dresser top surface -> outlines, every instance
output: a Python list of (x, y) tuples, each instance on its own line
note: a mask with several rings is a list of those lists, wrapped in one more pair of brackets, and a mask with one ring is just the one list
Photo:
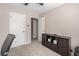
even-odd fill
[(44, 33), (43, 34), (51, 36), (54, 36), (62, 38), (71, 39), (71, 37), (60, 35), (56, 34)]

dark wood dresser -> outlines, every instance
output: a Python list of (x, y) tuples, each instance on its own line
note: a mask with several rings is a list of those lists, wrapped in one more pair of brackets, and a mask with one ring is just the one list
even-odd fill
[[(58, 53), (63, 56), (70, 56), (71, 54), (71, 38), (70, 37), (62, 36), (56, 34), (52, 34), (44, 33), (46, 34), (42, 34), (42, 44), (52, 50)], [(52, 41), (47, 40), (50, 39)]]

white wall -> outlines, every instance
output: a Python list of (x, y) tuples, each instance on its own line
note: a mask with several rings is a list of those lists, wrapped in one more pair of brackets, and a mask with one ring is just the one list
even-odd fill
[(1, 48), (4, 41), (9, 31), (9, 17), (8, 19), (9, 16), (8, 9), (5, 5), (5, 8), (4, 5), (0, 4), (0, 48)]
[(39, 17), (38, 20), (38, 40), (42, 42), (42, 34), (45, 33), (45, 17)]
[[(5, 4), (0, 4), (0, 49), (3, 43), (5, 38), (9, 31), (9, 21), (10, 15), (9, 17), (9, 12), (15, 12), (19, 13), (26, 14), (26, 29), (27, 33), (26, 31), (27, 35), (26, 34), (27, 38), (26, 40), (30, 43), (31, 41), (31, 17), (36, 17), (34, 18), (38, 17), (38, 14), (34, 12), (30, 11), (27, 9), (28, 10), (23, 9), (19, 8), (21, 9), (17, 8), (15, 8)], [(30, 27), (27, 26), (28, 24), (29, 26)]]
[(78, 3), (74, 4), (75, 3), (71, 4), (63, 4), (62, 6), (58, 7), (53, 10), (51, 10), (51, 11), (41, 15), (45, 16), (46, 20), (46, 31), (47, 33), (51, 33), (54, 34), (55, 33), (61, 35), (70, 36), (71, 38), (71, 42), (72, 48), (77, 47), (75, 46), (79, 46), (79, 4)]

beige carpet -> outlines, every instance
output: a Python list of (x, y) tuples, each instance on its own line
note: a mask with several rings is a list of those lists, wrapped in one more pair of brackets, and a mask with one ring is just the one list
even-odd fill
[(33, 40), (31, 44), (19, 46), (14, 48), (11, 48), (9, 52), (9, 56), (60, 56), (60, 55), (53, 51), (42, 45), (41, 42), (40, 42), (37, 40)]

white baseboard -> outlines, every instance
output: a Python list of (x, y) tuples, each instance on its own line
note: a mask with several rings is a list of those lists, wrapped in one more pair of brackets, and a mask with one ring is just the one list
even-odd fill
[(19, 44), (13, 45), (10, 47), (12, 48), (23, 45), (32, 43), (30, 42), (24, 42)]
[[(18, 47), (16, 46), (25, 45), (32, 43), (30, 42), (22, 42), (24, 43), (18, 44), (15, 46), (11, 46), (11, 48)], [(0, 47), (0, 51), (1, 53), (1, 49)]]

